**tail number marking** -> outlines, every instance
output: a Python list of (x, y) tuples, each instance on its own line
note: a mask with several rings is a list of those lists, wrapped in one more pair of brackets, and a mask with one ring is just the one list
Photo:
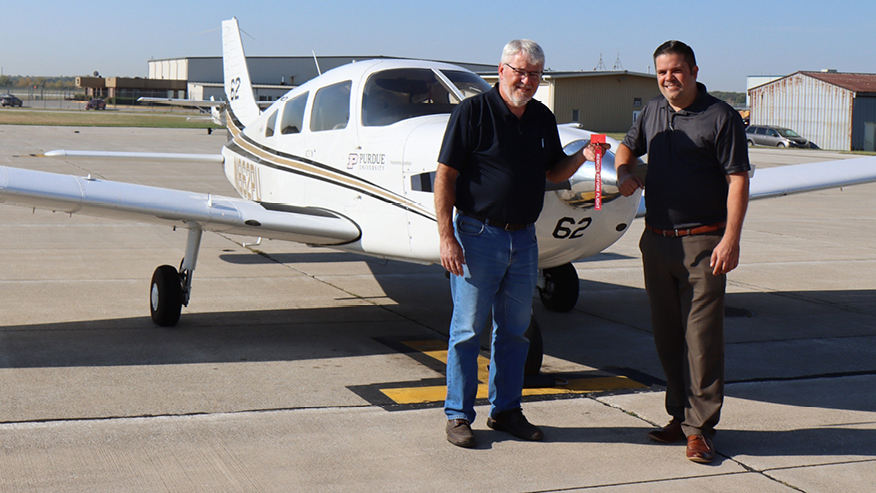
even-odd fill
[(229, 100), (232, 101), (239, 99), (239, 94), (241, 83), (241, 79), (238, 77), (232, 79), (229, 83)]
[(582, 237), (584, 231), (590, 226), (592, 219), (588, 217), (576, 222), (574, 218), (564, 217), (558, 221), (552, 235), (554, 238), (561, 239), (574, 239)]
[(260, 180), (259, 169), (254, 165), (246, 161), (239, 158), (235, 158), (235, 186), (241, 196), (249, 200), (260, 201), (261, 199)]

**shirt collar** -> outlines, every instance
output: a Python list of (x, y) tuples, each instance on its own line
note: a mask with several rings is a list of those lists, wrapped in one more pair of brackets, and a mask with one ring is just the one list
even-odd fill
[[(496, 108), (500, 108), (499, 111), (503, 117), (511, 117), (518, 119), (511, 111), (502, 97), (499, 88), (499, 83), (496, 83), (491, 90), (487, 93), (487, 97), (489, 98), (491, 102)], [(524, 112), (524, 117), (525, 117), (528, 112)]]

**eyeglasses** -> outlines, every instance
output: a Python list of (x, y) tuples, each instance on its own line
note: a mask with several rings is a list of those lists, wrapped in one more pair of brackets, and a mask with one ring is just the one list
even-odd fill
[(543, 72), (541, 71), (536, 71), (528, 72), (514, 67), (506, 63), (502, 63), (509, 68), (518, 76), (522, 79), (523, 78), (535, 79), (536, 80), (541, 79)]

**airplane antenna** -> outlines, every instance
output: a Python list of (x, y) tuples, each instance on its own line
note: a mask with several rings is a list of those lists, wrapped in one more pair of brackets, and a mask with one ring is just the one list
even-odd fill
[(212, 29), (191, 34), (188, 35), (189, 37), (196, 36), (220, 30), (222, 28), (214, 28), (216, 29)]
[(239, 29), (240, 31), (248, 36), (252, 39), (255, 40), (256, 38), (245, 31), (243, 29)]
[[(190, 37), (195, 36), (196, 36), (221, 30), (221, 26), (220, 28), (211, 29), (187, 35)], [(251, 35), (242, 29), (239, 28), (239, 30), (248, 36), (252, 39), (255, 40), (255, 38)]]
[(600, 56), (599, 61), (597, 65), (593, 70), (596, 71), (603, 70), (601, 71), (606, 71), (607, 69), (604, 63), (602, 58), (602, 54), (600, 52)]
[(315, 62), (318, 75), (321, 75), (321, 71), (319, 66), (317, 57), (314, 50), (312, 50), (313, 57)]

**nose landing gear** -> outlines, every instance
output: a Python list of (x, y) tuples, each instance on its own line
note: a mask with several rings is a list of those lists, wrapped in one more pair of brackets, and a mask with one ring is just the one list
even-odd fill
[(556, 267), (544, 269), (541, 273), (538, 285), (538, 290), (542, 303), (548, 310), (558, 312), (567, 312), (572, 310), (576, 305), (579, 295), (579, 281), (577, 272), (575, 268), (570, 262)]

